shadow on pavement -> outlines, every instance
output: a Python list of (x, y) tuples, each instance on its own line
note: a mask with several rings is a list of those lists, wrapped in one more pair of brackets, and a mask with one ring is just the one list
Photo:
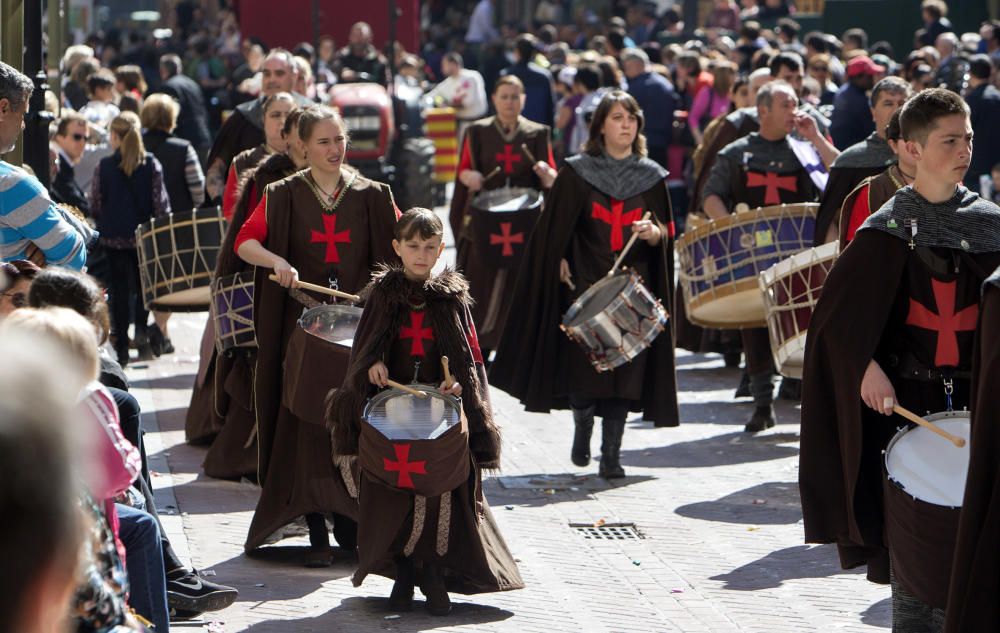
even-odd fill
[(798, 488), (796, 482), (767, 482), (733, 493), (714, 501), (704, 501), (681, 506), (675, 510), (676, 514), (686, 517), (716, 522), (757, 525), (784, 525), (796, 523), (802, 518)]
[(891, 598), (887, 598), (873, 604), (861, 614), (861, 621), (865, 624), (890, 629), (892, 625), (892, 615)]
[(762, 558), (737, 568), (728, 573), (711, 577), (711, 580), (722, 581), (725, 589), (740, 591), (757, 591), (780, 587), (786, 581), (803, 578), (821, 578), (842, 574), (864, 574), (863, 570), (844, 571), (840, 568), (836, 551), (833, 545), (812, 546), (808, 545), (800, 545), (771, 552)]
[(779, 433), (772, 432), (753, 435), (739, 432), (725, 434), (703, 439), (676, 443), (660, 447), (622, 451), (621, 459), (624, 466), (688, 468), (709, 468), (715, 466), (774, 460), (797, 455), (799, 451), (797, 447), (786, 444), (799, 441), (798, 433)]
[(197, 373), (190, 373), (188, 374), (183, 374), (155, 377), (143, 380), (138, 383), (142, 388), (153, 389), (161, 389), (192, 390)]
[(157, 492), (171, 490), (183, 513), (193, 515), (221, 515), (229, 513), (254, 511), (260, 494), (260, 488), (249, 483), (213, 479), (200, 475), (196, 481), (157, 488)]
[(595, 460), (593, 471), (585, 474), (575, 473), (546, 473), (492, 478), (484, 482), (484, 489), (493, 512), (500, 513), (520, 507), (539, 507), (568, 502), (578, 502), (595, 493), (650, 481), (655, 478), (647, 475), (636, 476), (630, 475), (624, 478), (608, 481), (596, 476), (597, 463)]
[(260, 622), (243, 630), (258, 633), (293, 633), (343, 631), (357, 630), (360, 618), (380, 620), (383, 628), (399, 631), (424, 631), (447, 627), (483, 625), (507, 620), (513, 616), (512, 612), (494, 607), (456, 601), (476, 598), (452, 595), (453, 607), (450, 615), (443, 617), (430, 616), (424, 610), (424, 602), (417, 590), (413, 611), (406, 613), (392, 613), (387, 610), (387, 597), (349, 597), (325, 614), (316, 617), (293, 620)]
[(321, 569), (304, 568), (303, 560), (309, 545), (296, 546), (268, 546), (257, 550), (251, 555), (242, 554), (228, 560), (215, 564), (210, 568), (217, 574), (211, 580), (235, 586), (239, 591), (239, 602), (283, 601), (299, 599), (316, 591), (326, 582), (349, 577), (356, 566), (356, 558), (336, 549), (333, 566)]

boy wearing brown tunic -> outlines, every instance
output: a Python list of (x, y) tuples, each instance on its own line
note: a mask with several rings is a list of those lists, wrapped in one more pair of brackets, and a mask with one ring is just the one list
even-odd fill
[(887, 418), (895, 404), (920, 413), (969, 406), (969, 376), (981, 281), (1000, 261), (1000, 209), (959, 185), (972, 155), (968, 106), (954, 93), (934, 88), (914, 96), (901, 111), (902, 135), (917, 163), (916, 181), (900, 191), (865, 223), (830, 272), (811, 322), (805, 357), (799, 482), (807, 543), (837, 543), (843, 568), (867, 565), (870, 581), (889, 583), (891, 557), (894, 631), (939, 631), (946, 602), (954, 534), (941, 534), (937, 548), (914, 547), (895, 518), (884, 513), (882, 454), (898, 423)]

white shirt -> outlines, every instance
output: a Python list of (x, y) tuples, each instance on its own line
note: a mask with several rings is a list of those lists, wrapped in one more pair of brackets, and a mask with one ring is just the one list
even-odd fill
[(464, 41), (472, 43), (485, 43), (499, 38), (499, 34), (493, 24), (493, 8), (490, 0), (480, 0), (476, 6), (470, 18), (468, 30)]
[(477, 71), (463, 68), (459, 72), (458, 76), (446, 78), (431, 90), (427, 95), (432, 96), (441, 96), (447, 104), (455, 108), (457, 119), (472, 120), (480, 118), (486, 115), (488, 106), (484, 80), (481, 74)]

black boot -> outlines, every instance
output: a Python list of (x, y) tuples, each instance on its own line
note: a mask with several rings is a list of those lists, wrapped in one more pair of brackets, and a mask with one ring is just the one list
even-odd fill
[(426, 598), (425, 606), (427, 610), (431, 615), (440, 616), (448, 615), (451, 610), (451, 604), (440, 568), (434, 565), (426, 565), (424, 568), (424, 581), (421, 589)]
[(149, 326), (148, 331), (149, 342), (152, 349), (153, 354), (158, 357), (165, 354), (169, 354), (175, 351), (171, 341), (169, 337), (165, 336), (156, 323)]
[(320, 568), (332, 566), (332, 553), (325, 519), (321, 513), (311, 513), (304, 516), (309, 530), (310, 548), (305, 556), (304, 566), (311, 568)]
[(726, 368), (738, 368), (741, 361), (742, 351), (738, 349), (736, 350), (731, 350), (723, 352), (724, 363)]
[(795, 401), (801, 401), (801, 393), (802, 381), (799, 379), (783, 377), (780, 383), (778, 391), (778, 398), (782, 400)]
[(396, 556), (394, 559), (396, 563), (396, 576), (388, 603), (389, 610), (397, 612), (412, 610), (412, 602), (414, 593), (415, 577), (413, 561), (410, 557)]
[(599, 469), (599, 475), (606, 479), (625, 478), (625, 473), (620, 463), (620, 449), (626, 422), (625, 420), (606, 419), (602, 419), (602, 435), (601, 458)]
[(740, 382), (734, 394), (734, 398), (740, 398), (749, 397), (752, 395), (749, 375), (745, 369), (741, 374)]
[(572, 409), (574, 418), (575, 428), (573, 443), (571, 451), (571, 458), (573, 463), (577, 466), (584, 467), (590, 464), (591, 454), (590, 446), (594, 422), (595, 406), (591, 406), (584, 409)]
[(340, 547), (347, 550), (355, 550), (357, 547), (357, 522), (344, 515), (336, 513), (332, 513), (333, 533), (335, 540)]
[(750, 420), (745, 426), (745, 432), (756, 433), (775, 426), (775, 417), (772, 405), (762, 405), (756, 407), (754, 412)]

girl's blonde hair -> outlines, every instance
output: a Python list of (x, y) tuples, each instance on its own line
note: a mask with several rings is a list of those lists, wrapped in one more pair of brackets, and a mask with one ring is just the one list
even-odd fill
[(132, 112), (122, 112), (111, 121), (110, 131), (118, 136), (121, 142), (119, 149), (121, 156), (120, 168), (129, 178), (145, 161), (145, 149), (141, 135), (141, 123), (138, 115)]
[(72, 309), (52, 306), (43, 308), (24, 308), (16, 310), (6, 317), (0, 324), (0, 335), (16, 336), (20, 334), (32, 334), (51, 341), (66, 353), (67, 357), (75, 361), (73, 369), (77, 372), (81, 379), (80, 387), (98, 378), (100, 371), (100, 360), (97, 337), (93, 325), (85, 318)]

